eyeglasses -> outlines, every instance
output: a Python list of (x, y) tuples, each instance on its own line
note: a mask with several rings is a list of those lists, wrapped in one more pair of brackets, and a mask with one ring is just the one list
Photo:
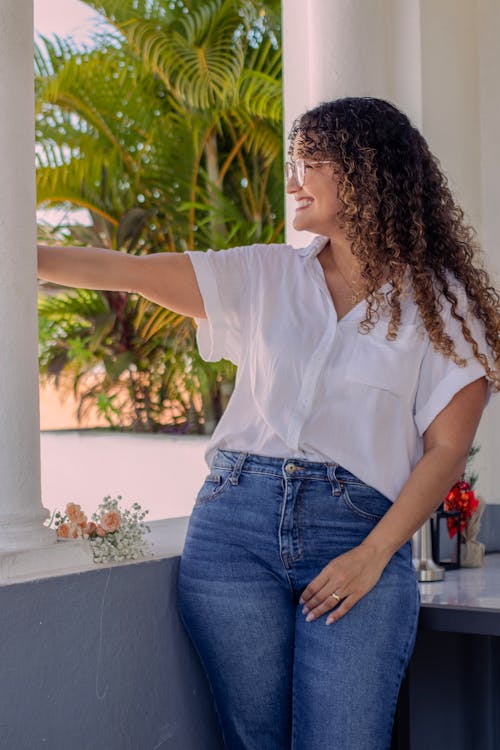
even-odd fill
[(293, 161), (287, 161), (285, 164), (285, 174), (287, 182), (293, 178), (299, 188), (303, 186), (305, 181), (305, 171), (307, 166), (326, 164), (332, 163), (332, 160), (322, 161), (309, 161), (302, 158), (299, 158)]

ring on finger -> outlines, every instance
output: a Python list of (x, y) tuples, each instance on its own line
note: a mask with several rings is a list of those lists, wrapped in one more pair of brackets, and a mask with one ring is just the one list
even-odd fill
[(339, 595), (334, 592), (330, 596), (334, 598), (337, 602), (339, 602), (341, 598)]

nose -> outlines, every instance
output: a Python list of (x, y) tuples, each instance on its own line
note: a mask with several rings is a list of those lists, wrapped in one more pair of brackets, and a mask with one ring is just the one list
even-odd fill
[(299, 190), (299, 187), (297, 183), (294, 175), (293, 175), (288, 178), (286, 178), (285, 187), (286, 193), (288, 194), (292, 194), (298, 190)]

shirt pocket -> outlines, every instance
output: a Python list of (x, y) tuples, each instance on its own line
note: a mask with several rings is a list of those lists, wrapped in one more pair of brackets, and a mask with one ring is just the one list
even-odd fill
[(390, 341), (385, 338), (386, 332), (386, 325), (376, 327), (367, 334), (357, 333), (346, 370), (346, 379), (352, 383), (356, 383), (390, 392), (401, 397), (411, 398), (417, 383), (423, 339), (416, 324), (400, 326), (396, 340)]

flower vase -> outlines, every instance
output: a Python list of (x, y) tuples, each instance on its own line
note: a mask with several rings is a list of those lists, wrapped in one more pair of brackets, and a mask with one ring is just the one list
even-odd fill
[(462, 567), (481, 567), (484, 563), (485, 545), (477, 541), (476, 537), (479, 531), (481, 519), (486, 506), (485, 501), (480, 497), (476, 495), (479, 504), (475, 511), (467, 522), (465, 529), (461, 537), (461, 549), (460, 551)]

